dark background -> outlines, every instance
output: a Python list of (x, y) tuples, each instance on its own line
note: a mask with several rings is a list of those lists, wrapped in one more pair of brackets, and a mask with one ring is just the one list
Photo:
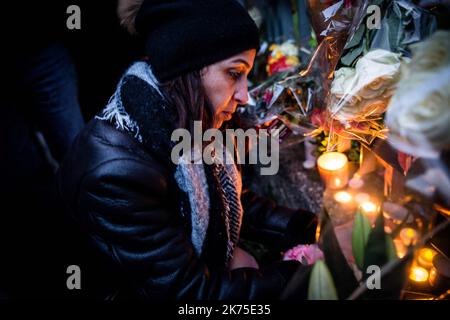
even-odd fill
[[(116, 13), (117, 1), (84, 1), (66, 0), (46, 1), (10, 1), (1, 4), (0, 35), (0, 68), (2, 77), (0, 107), (1, 112), (0, 143), (0, 300), (20, 298), (33, 299), (71, 297), (82, 297), (85, 290), (66, 290), (67, 267), (72, 264), (79, 265), (82, 271), (82, 289), (91, 272), (82, 265), (90, 257), (82, 256), (83, 241), (70, 228), (63, 214), (63, 206), (56, 195), (54, 180), (54, 168), (48, 165), (35, 135), (36, 120), (29, 102), (34, 94), (42, 94), (28, 91), (17, 83), (30, 76), (30, 68), (46, 69), (38, 61), (41, 53), (46, 50), (47, 57), (53, 55), (49, 47), (66, 48), (75, 68), (79, 107), (86, 123), (105, 106), (123, 72), (135, 60), (143, 56), (139, 38), (130, 36), (120, 25)], [(78, 5), (81, 11), (81, 29), (69, 30), (65, 24), (70, 15), (66, 12), (69, 5)], [(61, 124), (56, 135), (61, 137), (70, 121)], [(51, 79), (36, 79), (41, 83)], [(58, 65), (52, 66), (58, 70)]]
[[(114, 92), (115, 86), (121, 75), (133, 61), (142, 57), (143, 53), (140, 40), (137, 36), (131, 36), (120, 25), (116, 12), (117, 0), (99, 1), (76, 0), (42, 1), (28, 1), (16, 1), (1, 5), (2, 9), (1, 30), (3, 42), (2, 49), (5, 54), (2, 64), (4, 70), (12, 67), (11, 61), (16, 61), (33, 54), (34, 50), (53, 42), (61, 43), (68, 48), (77, 70), (80, 105), (86, 121), (105, 106), (110, 96)], [(70, 5), (79, 5), (81, 12), (81, 29), (69, 30), (65, 24), (71, 14), (65, 13)]]

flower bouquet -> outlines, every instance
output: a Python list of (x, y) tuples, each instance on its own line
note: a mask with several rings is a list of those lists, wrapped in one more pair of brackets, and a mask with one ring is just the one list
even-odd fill
[(286, 71), (295, 67), (299, 65), (300, 63), (298, 56), (299, 56), (299, 50), (295, 44), (291, 41), (287, 41), (280, 45), (274, 44), (270, 46), (269, 50), (270, 54), (269, 53), (268, 61), (266, 67), (267, 74), (270, 76), (276, 73)]
[[(422, 40), (434, 31), (436, 27), (435, 20), (431, 14), (425, 10), (414, 5), (407, 1), (399, 0), (390, 1), (378, 0), (373, 3), (381, 8), (382, 18), (377, 28), (368, 28), (368, 21), (371, 15), (367, 12), (359, 20), (358, 27), (345, 46), (327, 96), (326, 110), (329, 117), (328, 124), (330, 140), (335, 141), (341, 141), (345, 139), (358, 140), (369, 148), (376, 138), (386, 139), (388, 131), (384, 125), (384, 114), (395, 91), (403, 70), (402, 65), (408, 62), (410, 53), (408, 45)], [(329, 144), (329, 151), (337, 145)]]

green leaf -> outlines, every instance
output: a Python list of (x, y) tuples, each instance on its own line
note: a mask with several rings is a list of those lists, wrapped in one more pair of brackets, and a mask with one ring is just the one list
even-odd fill
[[(384, 229), (384, 218), (380, 212), (375, 223), (375, 228), (373, 228), (369, 235), (364, 258), (363, 281), (366, 281), (369, 275), (365, 272), (369, 265), (376, 265), (383, 268), (387, 262), (397, 257), (396, 256), (394, 245), (390, 235), (385, 234)], [(381, 278), (382, 287), (381, 290), (369, 290), (364, 293), (363, 299), (400, 299), (401, 291), (406, 282), (407, 274), (407, 264), (410, 262), (405, 260), (398, 263), (393, 270)]]
[(376, 265), (381, 268), (387, 261), (386, 242), (386, 236), (384, 230), (384, 218), (382, 213), (379, 213), (375, 222), (375, 226), (370, 232), (366, 247), (364, 254), (363, 268), (362, 270), (364, 275), (365, 275), (364, 279), (366, 279), (368, 275), (365, 272), (370, 265)]
[(322, 260), (318, 260), (315, 264), (313, 268), (309, 284), (308, 291), (308, 300), (337, 300), (338, 298), (335, 286), (332, 277), (328, 268)]
[(352, 237), (352, 250), (355, 261), (360, 270), (363, 270), (364, 264), (364, 256), (366, 247), (371, 229), (370, 222), (368, 218), (358, 210), (356, 214), (353, 228)]
[(393, 260), (398, 258), (396, 252), (396, 251), (392, 237), (390, 235), (386, 234), (386, 254), (389, 261)]

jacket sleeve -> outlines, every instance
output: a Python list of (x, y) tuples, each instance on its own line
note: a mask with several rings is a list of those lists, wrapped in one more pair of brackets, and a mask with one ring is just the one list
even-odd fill
[[(180, 213), (169, 209), (166, 203), (170, 203), (167, 180), (158, 166), (134, 159), (120, 159), (104, 163), (85, 176), (81, 183), (78, 202), (78, 214), (89, 233), (96, 251), (106, 257), (134, 286), (144, 298), (157, 299), (171, 297), (179, 299), (274, 299), (279, 297), (294, 272), (309, 273), (310, 269), (292, 261), (279, 263), (261, 270), (246, 268), (230, 271), (223, 269), (210, 269), (195, 253), (188, 234), (183, 226)], [(307, 291), (302, 289), (298, 296), (305, 296)]]
[(313, 243), (315, 240), (316, 229), (318, 221), (317, 216), (313, 213), (306, 211), (300, 209), (296, 210), (281, 206), (276, 205), (272, 200), (259, 196), (247, 188), (242, 194), (241, 199), (244, 211), (242, 230), (242, 237), (262, 243), (281, 250), (285, 250), (301, 243)]

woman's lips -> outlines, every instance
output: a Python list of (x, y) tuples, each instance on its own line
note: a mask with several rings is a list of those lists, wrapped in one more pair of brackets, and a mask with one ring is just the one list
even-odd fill
[(223, 112), (224, 117), (224, 121), (227, 121), (231, 119), (232, 117), (232, 113), (227, 112)]

